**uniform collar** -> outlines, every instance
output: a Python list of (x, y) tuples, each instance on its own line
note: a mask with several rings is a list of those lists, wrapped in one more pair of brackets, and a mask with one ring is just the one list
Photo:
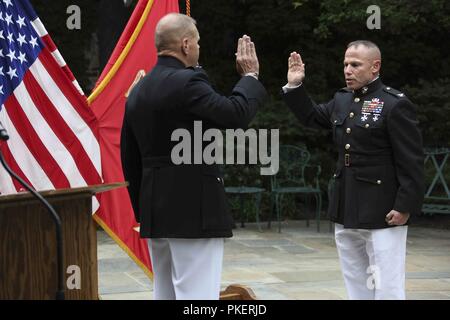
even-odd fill
[(158, 56), (157, 65), (160, 65), (168, 67), (172, 67), (178, 69), (184, 69), (186, 68), (184, 64), (178, 59), (172, 56)]
[(377, 90), (381, 87), (383, 86), (380, 77), (375, 78), (373, 81), (357, 90), (354, 90), (354, 95), (357, 96), (363, 96), (367, 94), (369, 94)]

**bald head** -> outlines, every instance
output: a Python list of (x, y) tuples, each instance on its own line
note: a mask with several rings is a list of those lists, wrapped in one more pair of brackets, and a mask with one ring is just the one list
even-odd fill
[(170, 13), (161, 18), (156, 27), (155, 34), (155, 45), (157, 49), (158, 53), (168, 50), (171, 51), (176, 51), (178, 46), (183, 40), (183, 38), (190, 37), (195, 37), (198, 32), (196, 26), (196, 21), (190, 17), (183, 14), (175, 13)]

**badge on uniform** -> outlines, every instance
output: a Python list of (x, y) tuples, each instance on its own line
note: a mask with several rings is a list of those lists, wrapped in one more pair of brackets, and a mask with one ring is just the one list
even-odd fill
[(378, 121), (379, 118), (381, 114), (383, 107), (384, 103), (382, 100), (381, 102), (379, 98), (374, 98), (370, 101), (364, 101), (362, 108), (362, 115), (361, 120), (364, 122), (368, 120), (370, 116), (374, 122)]

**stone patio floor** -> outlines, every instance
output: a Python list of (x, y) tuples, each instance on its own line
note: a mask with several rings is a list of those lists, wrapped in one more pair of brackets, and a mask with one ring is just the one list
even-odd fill
[[(222, 289), (231, 284), (236, 283), (249, 286), (260, 300), (334, 300), (347, 299), (334, 240), (327, 221), (322, 221), (320, 234), (313, 223), (308, 229), (303, 221), (289, 221), (283, 223), (281, 233), (277, 232), (276, 225), (269, 229), (263, 224), (262, 232), (258, 231), (256, 224), (248, 223), (245, 228), (234, 229), (234, 237), (226, 240), (225, 245), (222, 279)], [(419, 300), (426, 299), (450, 300), (450, 230), (412, 226), (408, 229), (406, 280), (407, 299)], [(98, 231), (99, 294), (102, 300), (132, 300), (152, 300), (152, 282), (144, 273), (112, 239), (103, 231)]]

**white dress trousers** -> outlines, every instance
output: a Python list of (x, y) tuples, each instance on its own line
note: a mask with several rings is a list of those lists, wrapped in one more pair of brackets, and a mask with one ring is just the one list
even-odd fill
[(369, 230), (367, 229), (346, 229), (340, 224), (335, 223), (335, 238), (345, 284), (349, 299), (368, 300), (405, 300), (405, 270), (407, 226), (399, 226), (390, 228)]
[(153, 268), (154, 300), (219, 300), (224, 246), (224, 238), (188, 239), (163, 238), (161, 239), (148, 239), (149, 247)]

